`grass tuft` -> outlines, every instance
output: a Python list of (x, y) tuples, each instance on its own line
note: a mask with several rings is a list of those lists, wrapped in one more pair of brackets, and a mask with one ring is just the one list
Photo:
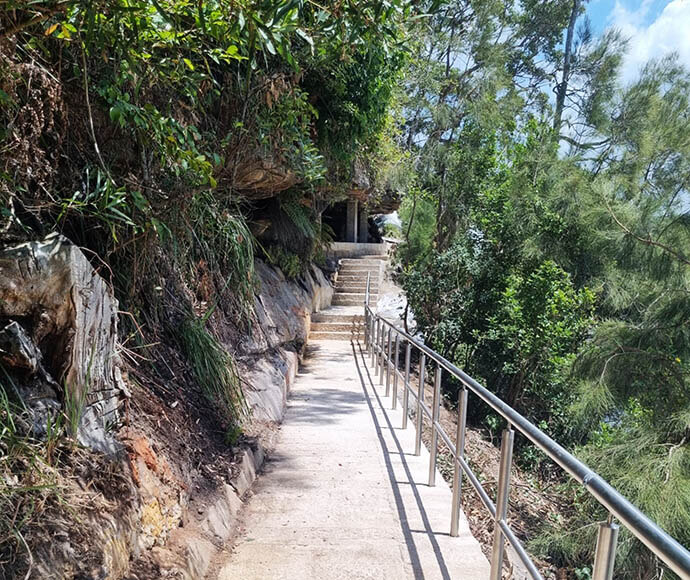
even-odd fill
[(26, 530), (40, 519), (46, 505), (60, 500), (60, 493), (57, 473), (54, 466), (57, 444), (62, 431), (61, 416), (57, 415), (54, 420), (49, 421), (48, 430), (45, 442), (38, 441), (25, 432), (28, 421), (26, 410), (12, 402), (3, 384), (0, 384), (0, 568), (11, 569), (20, 562), (32, 561), (32, 556), (25, 538)]
[(189, 317), (183, 321), (180, 330), (180, 337), (184, 351), (191, 364), (195, 377), (207, 399), (213, 404), (219, 406), (223, 416), (235, 425), (239, 425), (247, 414), (247, 407), (242, 390), (239, 375), (233, 358), (218, 341), (207, 329), (205, 324), (206, 318)]

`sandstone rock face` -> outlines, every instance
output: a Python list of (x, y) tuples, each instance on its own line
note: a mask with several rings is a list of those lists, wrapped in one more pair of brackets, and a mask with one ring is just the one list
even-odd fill
[(264, 199), (272, 197), (279, 193), (288, 189), (298, 183), (299, 179), (296, 174), (283, 165), (268, 157), (263, 157), (250, 160), (238, 166), (232, 183), (233, 188), (240, 192), (245, 197), (249, 199)]
[(280, 270), (272, 268), (258, 260), (255, 265), (255, 271), (260, 283), (260, 289), (255, 298), (255, 310), (258, 320), (258, 332), (244, 337), (239, 349), (242, 354), (257, 354), (293, 342), (300, 348), (306, 341), (310, 325), (311, 312), (316, 312), (329, 305), (333, 294), (333, 287), (320, 269), (313, 267), (302, 277), (293, 281), (288, 281)]
[(370, 193), (367, 205), (370, 214), (389, 214), (399, 209), (402, 199), (402, 193), (398, 191), (390, 189)]
[(252, 410), (252, 419), (278, 422), (282, 420), (290, 384), (297, 371), (299, 355), (306, 343), (311, 323), (311, 314), (329, 306), (333, 295), (334, 289), (321, 270), (315, 267), (296, 281), (287, 281), (281, 271), (270, 267), (262, 262), (256, 261), (255, 269), (261, 287), (255, 298), (255, 309), (258, 325), (251, 334), (245, 335), (239, 346), (238, 364), (247, 385), (245, 394)]
[(42, 240), (25, 243), (0, 250), (0, 354), (3, 362), (10, 370), (19, 394), (30, 412), (34, 430), (40, 434), (50, 413), (62, 403), (65, 412), (77, 418), (79, 442), (105, 452), (113, 452), (117, 449), (109, 431), (117, 423), (119, 403), (126, 392), (121, 376), (119, 357), (117, 353), (117, 325), (118, 305), (108, 284), (94, 270), (80, 249), (62, 236), (53, 234)]

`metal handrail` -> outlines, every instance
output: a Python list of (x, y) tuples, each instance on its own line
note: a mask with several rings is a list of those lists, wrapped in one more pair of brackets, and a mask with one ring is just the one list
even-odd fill
[[(416, 401), (417, 411), (416, 455), (420, 452), (423, 414), (431, 420), (433, 448), (430, 461), (429, 484), (433, 485), (436, 466), (436, 446), (439, 435), (454, 457), (453, 500), (451, 526), (451, 535), (457, 536), (462, 474), (466, 474), (487, 509), (495, 519), (494, 542), (491, 579), (500, 580), (504, 540), (509, 541), (534, 579), (542, 578), (528, 554), (508, 526), (505, 513), (509, 486), (514, 427), (586, 489), (610, 514), (607, 521), (600, 523), (592, 580), (608, 580), (612, 579), (618, 526), (612, 521), (614, 516), (672, 570), (684, 580), (690, 580), (690, 552), (651, 520), (595, 472), (571, 454), (523, 416), (459, 368), (418, 340), (371, 310), (367, 302), (364, 307), (365, 343), (382, 385), (385, 371), (387, 396), (390, 376), (395, 358), (394, 393), (397, 404), (397, 380), (399, 376), (403, 379), (403, 428), (406, 428), (410, 392)], [(503, 433), (497, 501), (493, 503), (464, 458), (464, 441), (468, 391), (475, 394), (508, 422), (508, 427)], [(464, 386), (460, 393), (458, 427), (455, 446), (438, 421), (440, 398), (437, 394), (443, 370), (458, 378)], [(433, 409), (429, 409), (424, 400), (424, 384), (427, 358), (436, 363)], [(416, 394), (409, 381), (410, 347), (416, 348), (421, 354), (420, 365), (420, 381)], [(400, 374), (398, 363), (399, 342), (406, 342), (405, 375)], [(394, 357), (391, 344), (396, 344)]]
[(367, 272), (366, 290), (365, 293), (365, 308), (368, 307), (369, 303), (370, 295), (370, 280), (371, 272)]

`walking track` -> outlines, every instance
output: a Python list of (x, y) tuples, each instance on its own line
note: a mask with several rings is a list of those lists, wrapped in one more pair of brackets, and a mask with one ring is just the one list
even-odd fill
[(275, 452), (271, 455), (245, 511), (243, 530), (226, 562), (222, 566), (218, 580), (436, 579), (483, 580), (489, 577), (489, 565), (463, 516), (458, 539), (449, 536), (451, 491), (438, 473), (436, 487), (427, 486), (429, 455), (425, 448), (419, 458), (414, 456), (414, 427), (401, 430), (401, 410), (391, 411), (391, 399), (383, 396), (384, 388), (379, 386), (357, 342), (324, 339), (311, 343), (310, 352), (293, 389)]

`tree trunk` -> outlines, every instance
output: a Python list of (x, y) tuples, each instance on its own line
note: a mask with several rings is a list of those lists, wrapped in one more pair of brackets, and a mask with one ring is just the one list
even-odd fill
[(561, 128), (563, 111), (565, 106), (565, 102), (571, 71), (573, 43), (575, 24), (579, 15), (581, 0), (573, 0), (572, 9), (568, 26), (564, 50), (564, 56), (562, 78), (556, 89), (556, 107), (553, 125), (554, 130), (558, 134)]

